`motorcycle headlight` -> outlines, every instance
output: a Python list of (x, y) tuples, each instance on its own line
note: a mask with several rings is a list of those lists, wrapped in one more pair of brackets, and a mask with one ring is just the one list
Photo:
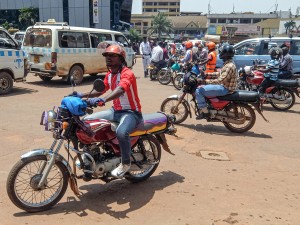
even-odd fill
[(41, 118), (41, 122), (40, 124), (45, 126), (45, 130), (50, 131), (54, 130), (55, 126), (55, 122), (57, 118), (57, 114), (54, 110), (50, 110), (48, 111), (44, 111)]

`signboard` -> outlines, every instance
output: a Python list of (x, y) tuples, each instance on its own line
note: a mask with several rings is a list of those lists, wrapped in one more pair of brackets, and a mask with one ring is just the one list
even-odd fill
[(99, 11), (98, 4), (98, 0), (93, 0), (93, 23), (99, 23)]
[[(223, 36), (226, 33), (230, 33), (234, 35), (260, 35), (261, 31), (261, 27), (256, 25), (242, 24), (229, 24), (225, 26), (224, 25)], [(233, 33), (229, 32), (232, 31), (233, 31)]]
[(208, 34), (211, 35), (215, 35), (216, 33), (216, 26), (210, 25), (208, 28)]

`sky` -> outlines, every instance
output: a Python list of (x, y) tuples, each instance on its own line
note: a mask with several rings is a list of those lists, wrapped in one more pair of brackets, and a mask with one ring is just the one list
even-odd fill
[[(300, 7), (300, 1), (298, 0), (238, 0), (181, 0), (181, 10), (186, 12), (190, 11), (197, 12), (203, 12), (203, 14), (208, 13), (208, 5), (210, 2), (211, 13), (230, 13), (234, 11), (238, 13), (239, 12), (248, 12), (250, 11), (256, 13), (268, 13), (276, 9), (275, 5), (278, 4), (277, 10), (288, 11), (290, 8), (292, 14), (295, 15), (297, 7)], [(142, 5), (142, 0), (133, 0), (132, 12), (133, 14), (137, 13), (141, 13)]]

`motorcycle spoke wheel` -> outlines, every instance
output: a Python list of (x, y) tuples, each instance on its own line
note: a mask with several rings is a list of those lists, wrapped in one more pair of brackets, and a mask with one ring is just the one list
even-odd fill
[(249, 130), (254, 126), (256, 119), (256, 115), (254, 111), (249, 105), (243, 104), (231, 104), (227, 109), (227, 111), (233, 113), (236, 117), (233, 119), (243, 121), (245, 122), (241, 124), (230, 123), (228, 122), (223, 122), (225, 127), (232, 132), (239, 133), (243, 133)]
[(174, 86), (177, 90), (181, 90), (183, 86), (182, 77), (183, 79), (183, 74), (178, 74), (174, 77), (173, 84)]
[(165, 114), (173, 115), (176, 117), (175, 124), (179, 124), (186, 120), (188, 116), (188, 109), (186, 105), (181, 102), (176, 109), (176, 105), (178, 104), (178, 99), (165, 99), (162, 104), (160, 109), (161, 111), (167, 113)]
[[(271, 106), (277, 110), (282, 111), (284, 111), (290, 109), (295, 103), (295, 97), (294, 93), (290, 90), (286, 89), (279, 89), (281, 90), (276, 90), (271, 93), (275, 96), (277, 96), (279, 97), (275, 99), (278, 101), (282, 101), (282, 104), (276, 103), (272, 101), (272, 99), (271, 98), (270, 104), (273, 105)], [(284, 102), (286, 103), (283, 103)]]
[(132, 153), (136, 161), (137, 162), (132, 162), (132, 164), (130, 170), (124, 177), (131, 182), (135, 183), (143, 181), (149, 178), (154, 172), (157, 168), (161, 158), (161, 148), (160, 144), (156, 138), (154, 136), (150, 135), (146, 135), (146, 136), (141, 137), (137, 145), (132, 149)]
[(35, 157), (26, 158), (21, 160), (14, 166), (9, 175), (7, 182), (7, 192), (9, 197), (14, 204), (18, 207), (28, 212), (37, 212), (46, 210), (50, 208), (58, 202), (63, 196), (67, 188), (68, 182), (68, 172), (65, 166), (61, 162), (57, 162), (51, 169), (48, 176), (44, 186), (39, 188), (38, 185), (42, 177), (41, 171), (42, 172), (47, 162), (45, 156), (33, 156)]
[(167, 70), (160, 70), (157, 76), (159, 83), (163, 85), (168, 85), (171, 81), (172, 73), (169, 69)]

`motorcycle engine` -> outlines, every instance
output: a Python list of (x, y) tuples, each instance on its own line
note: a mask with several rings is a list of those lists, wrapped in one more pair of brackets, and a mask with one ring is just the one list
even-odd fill
[(96, 167), (94, 173), (94, 175), (98, 177), (102, 177), (105, 173), (109, 172), (116, 168), (119, 163), (121, 163), (121, 158), (119, 157), (113, 157), (115, 158), (108, 159), (104, 161), (98, 162), (96, 162)]

